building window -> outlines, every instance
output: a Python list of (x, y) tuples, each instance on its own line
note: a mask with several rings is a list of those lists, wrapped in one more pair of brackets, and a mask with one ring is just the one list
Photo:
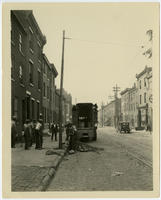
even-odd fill
[(33, 77), (34, 67), (32, 62), (29, 62), (29, 79), (30, 83), (34, 84), (33, 83)]
[(13, 111), (13, 115), (17, 117), (15, 118), (18, 118), (18, 98), (14, 98), (14, 102)]
[(139, 83), (140, 85), (140, 86), (139, 86), (141, 90), (141, 87), (141, 79)]
[(44, 106), (44, 123), (48, 122), (47, 121), (47, 116), (46, 118), (47, 114), (47, 112), (46, 114), (47, 110)]
[(146, 93), (144, 93), (144, 103), (146, 103)]
[(142, 96), (140, 94), (140, 105), (142, 102)]
[(34, 102), (34, 100), (32, 100), (32, 106), (31, 104), (32, 108), (32, 119), (34, 119), (35, 115)]
[(15, 57), (16, 56), (12, 55), (11, 60), (12, 58), (11, 63), (12, 61), (11, 66), (11, 77), (13, 78), (14, 75), (13, 75), (15, 67)]
[(29, 29), (30, 30), (29, 37), (29, 47), (33, 52), (34, 48), (34, 45), (33, 40), (34, 42), (33, 37), (33, 32), (30, 26)]
[(37, 121), (39, 118), (40, 110), (39, 106), (39, 102), (37, 102)]
[(50, 88), (50, 100), (52, 100), (52, 90)]
[(45, 74), (45, 61), (43, 64), (43, 71)]
[(19, 50), (22, 54), (22, 36), (23, 35), (19, 34)]
[(40, 48), (38, 51), (38, 58), (40, 62), (41, 60), (42, 54)]
[(47, 86), (47, 97), (49, 100), (49, 86)]
[(19, 66), (19, 78), (21, 85), (23, 82), (23, 70), (22, 66)]
[(16, 37), (14, 36), (16, 36), (16, 32), (13, 28), (12, 26), (11, 31), (11, 42), (14, 46), (15, 44)]
[(49, 80), (49, 67), (47, 70), (47, 77)]
[(30, 119), (30, 96), (27, 96), (27, 100), (26, 98), (27, 104), (27, 119)]
[(144, 87), (146, 87), (146, 78), (144, 78)]
[(42, 88), (41, 87), (41, 78), (40, 71), (38, 71), (38, 89)]
[(43, 83), (43, 93), (45, 98), (46, 90), (45, 92), (46, 88), (45, 83)]

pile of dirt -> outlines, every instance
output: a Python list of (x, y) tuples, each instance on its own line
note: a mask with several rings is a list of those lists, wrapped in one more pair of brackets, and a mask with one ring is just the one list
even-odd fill
[(105, 150), (102, 148), (94, 147), (88, 144), (80, 142), (78, 142), (76, 148), (77, 151), (82, 152), (97, 152)]
[(48, 155), (56, 155), (61, 156), (61, 154), (57, 152), (53, 151), (55, 150), (49, 149), (51, 150), (47, 150), (45, 154)]

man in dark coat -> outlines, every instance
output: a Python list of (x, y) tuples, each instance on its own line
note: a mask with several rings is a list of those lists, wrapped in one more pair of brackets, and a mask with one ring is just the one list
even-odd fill
[(71, 150), (75, 151), (73, 150), (76, 150), (77, 142), (77, 130), (75, 126), (75, 125), (70, 124), (69, 129), (69, 151)]
[(51, 139), (53, 142), (53, 137), (55, 134), (55, 141), (57, 141), (57, 133), (58, 129), (57, 124), (54, 124), (54, 121), (51, 126), (51, 130), (52, 136), (51, 134)]
[(29, 150), (30, 144), (30, 123), (29, 125), (30, 121), (31, 120), (27, 119), (24, 125), (24, 132), (25, 146), (25, 150)]
[(35, 149), (40, 149), (41, 147), (41, 141), (42, 143), (41, 139), (42, 139), (40, 135), (40, 129), (42, 129), (41, 119), (40, 118), (36, 124), (35, 131), (35, 140), (36, 144)]
[(39, 123), (41, 124), (39, 128), (39, 133), (40, 145), (39, 150), (41, 150), (43, 145), (43, 123), (42, 125), (43, 120), (41, 119), (39, 119)]
[(12, 118), (11, 131), (11, 148), (15, 148), (16, 138), (17, 133), (16, 122), (16, 118), (14, 115)]
[(34, 144), (35, 142), (35, 136), (36, 138), (35, 134), (36, 124), (36, 119), (34, 119), (33, 122), (32, 127), (32, 131), (33, 137), (32, 140)]
[(69, 136), (71, 124), (69, 122), (68, 125), (67, 123), (65, 127), (66, 129), (66, 141), (70, 140), (69, 139)]

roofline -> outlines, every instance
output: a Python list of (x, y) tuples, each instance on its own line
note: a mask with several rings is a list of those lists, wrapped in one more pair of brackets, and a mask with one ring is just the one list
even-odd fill
[(125, 89), (121, 92), (119, 93), (122, 95), (129, 91), (130, 89), (131, 88), (127, 88)]
[(36, 27), (39, 32), (44, 43), (45, 45), (46, 43), (46, 38), (43, 34), (35, 18), (32, 10), (31, 9), (31, 13), (30, 14)]
[(49, 61), (46, 55), (43, 53), (43, 56), (48, 65), (48, 66), (51, 70), (51, 66)]
[(51, 68), (54, 72), (55, 73), (55, 77), (59, 76), (58, 75), (58, 73), (54, 64), (52, 63), (50, 63), (51, 67)]
[(16, 14), (15, 10), (11, 10), (11, 14), (13, 14), (22, 28), (27, 35), (27, 30), (26, 29), (23, 25), (19, 19), (19, 18)]
[(138, 74), (136, 74), (136, 78), (138, 79), (147, 72), (153, 71), (152, 70), (152, 68), (150, 67), (145, 66), (144, 70), (142, 71)]

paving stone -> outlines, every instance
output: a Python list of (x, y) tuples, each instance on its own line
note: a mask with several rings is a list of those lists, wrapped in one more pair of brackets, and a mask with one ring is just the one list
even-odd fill
[[(44, 149), (41, 151), (36, 151), (33, 146), (30, 151), (26, 151), (20, 146), (19, 146), (12, 151), (12, 164), (11, 168), (12, 172), (11, 178), (12, 186), (11, 184), (12, 191), (40, 191), (40, 186), (49, 182), (48, 179), (52, 177), (53, 173), (55, 173), (55, 169), (53, 167), (54, 165), (56, 169), (56, 167), (60, 160), (61, 156), (55, 155), (51, 155), (47, 157), (47, 155), (45, 155), (46, 150), (50, 148), (52, 149), (57, 147), (58, 146), (58, 142), (52, 142), (49, 137), (45, 137), (44, 140), (44, 145), (43, 143)], [(59, 152), (63, 155), (64, 150), (61, 150), (57, 152)], [(43, 185), (42, 190), (44, 187)]]

